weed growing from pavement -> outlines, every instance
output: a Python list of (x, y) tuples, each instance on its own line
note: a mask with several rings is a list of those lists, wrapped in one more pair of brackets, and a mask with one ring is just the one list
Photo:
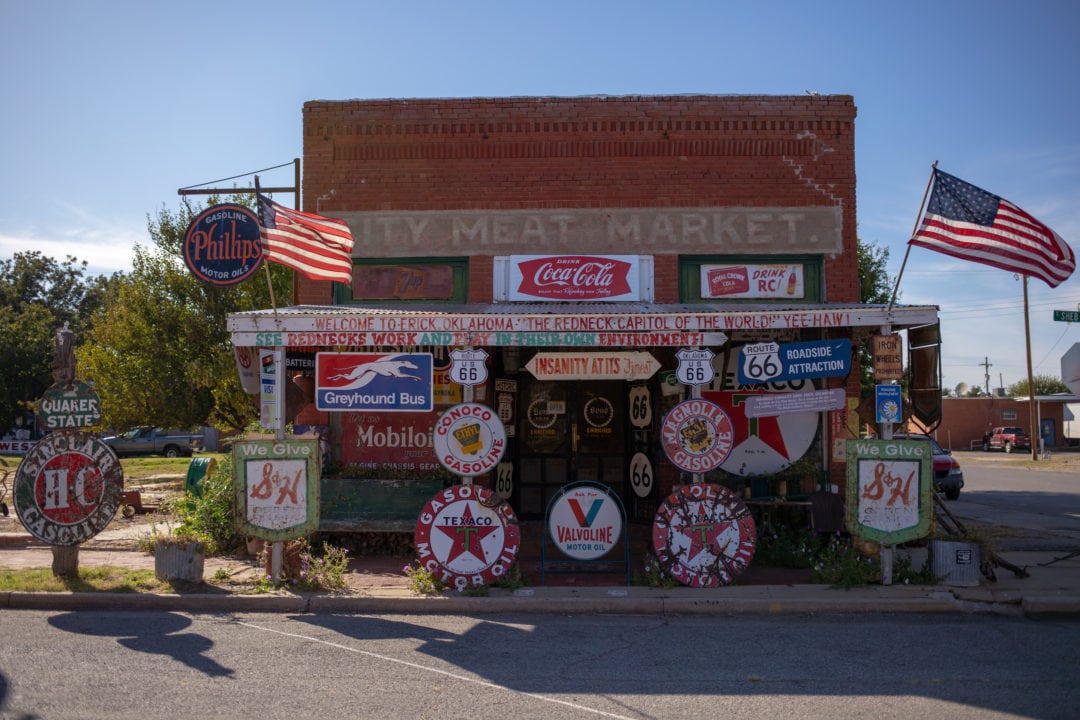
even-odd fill
[(427, 595), (436, 594), (442, 591), (446, 588), (445, 584), (417, 561), (403, 567), (403, 571), (409, 580), (409, 588), (412, 593), (419, 595)]

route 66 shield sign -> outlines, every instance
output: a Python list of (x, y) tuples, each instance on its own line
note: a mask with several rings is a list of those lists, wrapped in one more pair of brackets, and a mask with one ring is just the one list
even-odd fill
[(450, 370), (450, 378), (458, 384), (470, 386), (480, 384), (486, 381), (488, 376), (486, 366), (487, 352), (482, 349), (457, 349), (450, 352), (452, 363)]
[(779, 353), (779, 344), (774, 342), (750, 343), (741, 349), (738, 380), (742, 384), (762, 384), (781, 375), (783, 371), (783, 365)]
[(707, 349), (692, 349), (682, 348), (676, 354), (679, 364), (676, 370), (676, 375), (679, 382), (685, 385), (697, 386), (710, 383), (713, 378), (712, 360), (714, 356), (713, 352)]

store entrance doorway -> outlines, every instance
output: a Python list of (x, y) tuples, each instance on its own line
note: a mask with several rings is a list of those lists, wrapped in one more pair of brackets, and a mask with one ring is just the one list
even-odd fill
[(545, 381), (531, 380), (524, 383), (518, 432), (518, 514), (523, 519), (542, 519), (550, 498), (566, 483), (589, 480), (607, 485), (625, 501), (627, 429), (627, 383), (620, 381)]

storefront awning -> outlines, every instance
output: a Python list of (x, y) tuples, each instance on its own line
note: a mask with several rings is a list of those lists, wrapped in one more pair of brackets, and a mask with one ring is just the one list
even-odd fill
[(750, 331), (829, 329), (864, 327), (902, 329), (938, 322), (937, 306), (898, 306), (845, 304), (736, 306), (713, 304), (591, 303), (499, 303), (392, 307), (336, 306), (301, 306), (234, 313), (226, 318), (234, 346), (349, 347), (378, 346), (601, 347), (670, 347), (723, 345), (733, 332)]

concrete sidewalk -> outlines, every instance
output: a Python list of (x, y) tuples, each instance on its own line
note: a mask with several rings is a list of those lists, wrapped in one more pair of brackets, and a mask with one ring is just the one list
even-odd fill
[[(987, 613), (1035, 617), (1080, 615), (1080, 555), (1065, 551), (1040, 550), (1000, 553), (1003, 559), (1027, 572), (1027, 577), (1019, 577), (1006, 567), (996, 566), (994, 583), (980, 575), (978, 586), (869, 585), (845, 590), (791, 580), (791, 575), (750, 567), (736, 585), (714, 589), (642, 587), (611, 584), (530, 586), (513, 590), (491, 589), (482, 597), (449, 592), (434, 596), (417, 596), (410, 591), (403, 569), (407, 558), (353, 558), (346, 574), (347, 589), (332, 592), (293, 593), (282, 590), (264, 594), (251, 594), (249, 585), (259, 571), (252, 558), (205, 558), (204, 579), (228, 576), (230, 580), (205, 584), (191, 592), (171, 594), (129, 593), (0, 593), (0, 607), (48, 609), (145, 609), (199, 612), (272, 612), (517, 613), (733, 614), (826, 613)], [(147, 532), (146, 526), (122, 525), (103, 532), (79, 548), (79, 567), (112, 566), (154, 570), (154, 556), (136, 550), (136, 532)], [(52, 568), (52, 549), (33, 538), (17, 523), (4, 522), (0, 531), (0, 568)], [(596, 580), (612, 583), (611, 577)]]

